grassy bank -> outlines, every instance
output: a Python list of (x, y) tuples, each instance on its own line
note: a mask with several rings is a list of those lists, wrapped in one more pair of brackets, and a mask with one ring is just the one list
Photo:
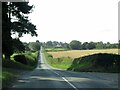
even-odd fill
[(115, 72), (115, 73), (119, 72), (118, 69), (118, 63), (120, 59), (120, 56), (116, 54), (102, 53), (98, 53), (85, 56), (77, 58), (72, 59), (71, 57), (63, 57), (55, 58), (50, 54), (46, 52), (45, 51), (45, 56), (47, 60), (50, 65), (56, 68), (60, 68), (66, 70), (78, 71), (87, 72)]
[(72, 63), (70, 62), (72, 62), (72, 58), (68, 57), (54, 58), (52, 58), (54, 57), (46, 52), (44, 52), (45, 57), (49, 65), (53, 66), (51, 67), (60, 68), (66, 70), (68, 70), (66, 69), (70, 67)]
[[(32, 53), (34, 52), (25, 52), (27, 53), (17, 54), (16, 53), (11, 56), (11, 60), (10, 61), (6, 61), (3, 57), (2, 62), (2, 87), (4, 88), (9, 87), (14, 80), (22, 74), (27, 71), (33, 70), (37, 65), (37, 52)], [(21, 56), (19, 55), (24, 55), (25, 56), (25, 60), (27, 60), (27, 64), (25, 64), (18, 62), (13, 58), (16, 56)]]

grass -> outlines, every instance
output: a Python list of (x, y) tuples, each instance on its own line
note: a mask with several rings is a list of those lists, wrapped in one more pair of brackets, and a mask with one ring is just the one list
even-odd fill
[[(73, 68), (74, 66), (74, 69), (81, 68), (88, 67), (92, 64), (90, 63), (84, 63), (80, 64), (76, 63), (73, 64), (74, 59), (73, 59), (69, 57), (53, 58), (52, 59), (51, 55), (46, 52), (44, 53), (48, 63), (50, 65), (53, 67), (62, 69), (67, 70), (69, 69), (67, 68), (71, 68), (69, 67)], [(71, 66), (72, 66), (73, 67), (71, 67)]]
[(1, 68), (3, 69), (2, 76), (2, 87), (5, 88), (9, 87), (14, 80), (21, 75), (24, 71), (22, 70), (15, 69), (11, 68), (13, 69), (9, 68)]
[(55, 47), (51, 48), (46, 48), (44, 49), (48, 52), (53, 52), (62, 51), (66, 51), (66, 49), (64, 48), (58, 47)]
[(12, 59), (10, 61), (6, 61), (3, 57), (2, 62), (2, 77), (3, 85), (2, 83), (3, 88), (9, 87), (10, 86), (12, 81), (13, 81), (18, 77), (24, 72), (32, 70), (37, 66), (37, 52), (28, 52), (24, 53), (24, 54), (27, 59), (29, 63), (28, 65), (25, 65), (21, 63), (15, 61), (14, 58), (15, 55), (19, 55), (16, 53), (14, 53), (10, 58)]
[(56, 68), (60, 68), (66, 70), (68, 69), (66, 68), (69, 68), (71, 66), (72, 62), (72, 58), (68, 57), (56, 58), (52, 58), (51, 55), (45, 52), (46, 53), (44, 53), (47, 61), (49, 65), (50, 65)]
[(103, 49), (99, 50), (72, 50), (66, 51), (52, 52), (47, 52), (53, 56), (53, 58), (57, 58), (66, 57), (76, 58), (90, 55), (97, 53), (107, 53), (118, 54), (118, 49)]

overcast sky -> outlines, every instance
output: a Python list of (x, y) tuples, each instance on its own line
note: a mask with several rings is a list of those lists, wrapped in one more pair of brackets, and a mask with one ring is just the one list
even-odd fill
[(82, 42), (86, 42), (92, 41), (96, 42), (100, 41), (107, 42), (115, 43), (118, 42), (118, 1), (120, 0), (29, 0), (31, 5), (32, 4), (36, 7), (32, 10), (35, 10), (29, 15), (29, 19), (30, 17), (32, 23), (36, 25), (37, 29), (38, 37), (31, 37), (30, 35), (26, 35), (20, 39), (24, 42), (30, 42), (38, 40), (41, 42), (45, 42), (50, 40), (53, 41), (57, 41), (68, 42), (68, 43), (72, 40), (78, 40)]

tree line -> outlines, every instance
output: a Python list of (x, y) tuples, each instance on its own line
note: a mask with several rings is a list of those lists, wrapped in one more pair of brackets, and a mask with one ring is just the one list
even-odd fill
[(112, 48), (110, 49), (114, 48), (118, 48), (118, 43), (109, 43), (111, 42), (103, 43), (102, 41), (98, 42), (91, 42), (93, 41), (89, 42), (83, 42), (83, 43), (77, 40), (73, 40), (69, 43), (68, 43), (64, 42), (66, 43), (55, 41), (53, 41), (41, 42), (41, 45), (47, 48), (54, 47), (60, 47), (68, 49), (79, 50), (83, 50), (98, 49), (109, 49)]

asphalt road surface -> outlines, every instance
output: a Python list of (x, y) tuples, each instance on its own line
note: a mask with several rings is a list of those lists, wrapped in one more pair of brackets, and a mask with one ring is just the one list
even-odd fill
[(78, 72), (66, 71), (58, 69), (52, 68), (52, 67), (47, 64), (49, 63), (47, 63), (42, 50), (40, 51), (39, 52), (38, 61), (38, 65), (36, 69), (30, 72), (25, 74), (18, 78), (17, 82), (11, 87), (14, 88), (45, 88), (49, 88), (60, 89), (62, 90), (63, 88), (65, 89), (80, 90), (82, 88), (107, 88), (105, 89), (109, 88), (113, 89), (114, 88), (118, 88), (118, 74), (112, 73), (101, 73), (85, 72)]

